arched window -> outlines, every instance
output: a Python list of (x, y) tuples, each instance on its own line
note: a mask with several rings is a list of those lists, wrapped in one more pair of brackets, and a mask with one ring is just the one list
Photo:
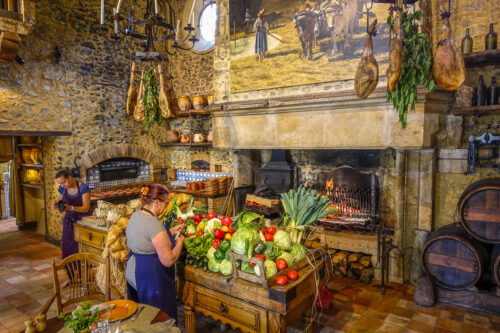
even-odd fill
[(218, 10), (216, 2), (211, 2), (203, 7), (201, 10), (198, 21), (199, 35), (198, 37), (199, 41), (194, 45), (194, 50), (201, 52), (212, 50), (215, 45), (215, 38), (216, 30), (218, 19)]

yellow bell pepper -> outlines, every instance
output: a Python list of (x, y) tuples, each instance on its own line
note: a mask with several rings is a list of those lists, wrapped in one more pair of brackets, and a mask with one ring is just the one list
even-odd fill
[(222, 226), (221, 230), (224, 232), (228, 232), (229, 230), (228, 226)]
[(224, 238), (228, 240), (231, 240), (232, 237), (230, 233), (227, 233)]
[(197, 231), (202, 230), (204, 230), (205, 226), (204, 222), (200, 222), (197, 227)]

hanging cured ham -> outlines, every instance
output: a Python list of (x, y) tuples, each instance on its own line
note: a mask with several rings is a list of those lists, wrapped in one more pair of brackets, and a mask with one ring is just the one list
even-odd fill
[(376, 88), (378, 83), (379, 71), (377, 62), (373, 54), (373, 49), (372, 36), (375, 36), (377, 20), (375, 19), (370, 25), (365, 43), (365, 47), (363, 53), (362, 58), (357, 68), (355, 76), (355, 82), (354, 86), (356, 95), (363, 99), (367, 98)]
[(386, 73), (387, 79), (387, 87), (390, 92), (394, 91), (401, 75), (402, 59), (402, 40), (401, 21), (403, 1), (402, 0), (398, 0), (397, 4), (397, 8), (395, 10), (396, 13), (394, 19), (394, 29), (392, 37), (390, 41), (389, 65)]
[(440, 5), (440, 10), (441, 10), (444, 23), (442, 37), (437, 47), (432, 70), (433, 72), (434, 79), (439, 85), (448, 90), (455, 90), (461, 86), (465, 80), (466, 76), (466, 71), (463, 58), (459, 53), (457, 49), (449, 21), (449, 19), (446, 11), (442, 5)]
[(127, 100), (126, 109), (127, 115), (132, 115), (134, 112), (137, 101), (137, 91), (135, 86), (134, 77), (135, 66), (135, 62), (132, 62), (131, 68), (130, 81), (129, 89), (127, 95)]
[(163, 64), (158, 64), (158, 70), (160, 83), (159, 102), (161, 113), (163, 118), (176, 118), (178, 113), (175, 97), (171, 80), (167, 79), (167, 83), (165, 85), (165, 78), (164, 74), (165, 70)]
[(142, 71), (139, 89), (137, 100), (134, 112), (134, 117), (138, 122), (142, 122), (144, 119), (144, 106), (143, 102), (144, 92), (144, 80), (143, 82), (144, 71)]

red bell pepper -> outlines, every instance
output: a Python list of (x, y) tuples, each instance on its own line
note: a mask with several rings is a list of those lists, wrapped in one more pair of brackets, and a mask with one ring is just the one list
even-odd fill
[(214, 232), (214, 237), (218, 239), (224, 239), (225, 233), (220, 229), (215, 229)]
[(216, 238), (216, 239), (213, 240), (213, 246), (215, 249), (219, 249), (219, 248), (221, 241), (221, 240)]
[(230, 226), (233, 222), (230, 217), (226, 216), (224, 216), (221, 220), (222, 225), (225, 226)]
[(197, 236), (201, 236), (204, 235), (204, 231), (203, 230), (199, 230), (196, 234)]
[(186, 222), (180, 217), (179, 216), (177, 222), (182, 224)]
[(217, 214), (214, 212), (209, 212), (206, 216), (207, 220), (210, 220), (214, 218), (217, 218)]
[(193, 219), (196, 225), (203, 219), (203, 215), (199, 213), (197, 214), (193, 217)]

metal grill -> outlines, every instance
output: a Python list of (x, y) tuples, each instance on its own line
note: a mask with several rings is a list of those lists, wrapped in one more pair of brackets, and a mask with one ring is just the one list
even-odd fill
[[(349, 227), (363, 231), (372, 231), (379, 220), (379, 190), (375, 173), (367, 174), (360, 173), (353, 169), (349, 169), (339, 170), (345, 174), (338, 176), (339, 181), (339, 185), (334, 185), (335, 177), (333, 177), (312, 187), (324, 195), (328, 196), (332, 202), (331, 208), (336, 209), (336, 212), (325, 217), (318, 222), (325, 227), (337, 230), (344, 227)], [(352, 184), (345, 184), (348, 180)]]

